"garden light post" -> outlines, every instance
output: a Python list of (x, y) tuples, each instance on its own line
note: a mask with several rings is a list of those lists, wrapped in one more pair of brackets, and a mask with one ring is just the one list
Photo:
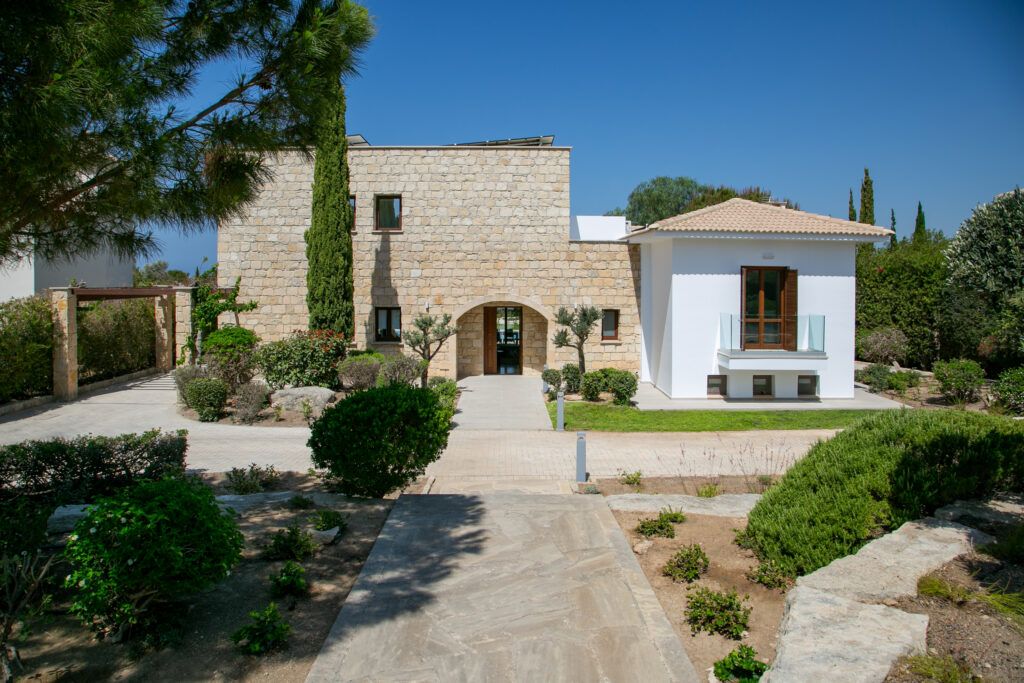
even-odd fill
[(557, 424), (556, 431), (564, 431), (564, 392), (560, 391), (557, 394)]
[(585, 483), (587, 479), (586, 458), (586, 437), (585, 432), (577, 432), (576, 472), (576, 483)]

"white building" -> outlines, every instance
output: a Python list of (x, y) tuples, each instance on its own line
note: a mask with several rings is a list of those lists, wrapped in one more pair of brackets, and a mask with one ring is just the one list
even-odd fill
[(891, 230), (737, 198), (714, 206), (659, 221), (623, 239), (641, 246), (641, 381), (650, 382), (671, 398), (701, 398), (710, 396), (796, 398), (801, 397), (852, 398), (854, 393), (855, 257), (857, 244), (887, 240)]
[(52, 287), (67, 287), (73, 281), (79, 286), (98, 287), (119, 287), (132, 285), (134, 262), (131, 258), (123, 259), (106, 250), (100, 250), (93, 255), (50, 262), (30, 256), (10, 265), (0, 265), (0, 302), (34, 295)]

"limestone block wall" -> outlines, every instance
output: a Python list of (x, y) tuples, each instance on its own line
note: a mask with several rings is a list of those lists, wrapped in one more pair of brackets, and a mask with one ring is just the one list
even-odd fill
[[(350, 190), (357, 200), (353, 241), (357, 345), (392, 353), (407, 351), (402, 347), (374, 342), (374, 306), (400, 306), (406, 328), (418, 313), (449, 314), (463, 327), (457, 338), (449, 341), (432, 363), (432, 374), (451, 376), (482, 373), (482, 311), (471, 312), (482, 305), (523, 305), (525, 324), (539, 330), (539, 318), (548, 324), (542, 351), (538, 335), (526, 350), (524, 372), (575, 361), (574, 349), (554, 349), (549, 339), (557, 329), (552, 319), (558, 307), (584, 304), (620, 311), (619, 340), (602, 344), (598, 328), (587, 348), (590, 367), (610, 366), (639, 371), (639, 249), (624, 244), (570, 242), (569, 148), (459, 147), (358, 147), (349, 150)], [(260, 308), (242, 316), (242, 322), (268, 342), (307, 326), (305, 295), (306, 260), (303, 234), (310, 222), (313, 164), (299, 155), (279, 155), (270, 165), (274, 178), (241, 215), (219, 225), (218, 252), (220, 285), (229, 287), (241, 275), (240, 300), (256, 299)], [(402, 231), (375, 232), (375, 196), (402, 195)]]

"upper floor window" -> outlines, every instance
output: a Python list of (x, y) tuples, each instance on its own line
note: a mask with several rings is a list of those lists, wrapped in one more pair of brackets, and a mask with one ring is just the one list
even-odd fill
[(401, 341), (401, 309), (397, 307), (376, 307), (375, 310), (375, 340), (379, 342), (396, 342)]
[(751, 348), (796, 350), (797, 308), (797, 271), (784, 268), (744, 267), (742, 271), (742, 293), (743, 348)]
[(356, 195), (349, 195), (349, 201), (351, 217), (351, 231), (354, 232), (356, 231)]
[(619, 310), (609, 309), (603, 310), (602, 331), (602, 340), (618, 340)]
[(375, 230), (383, 230), (400, 231), (402, 227), (401, 214), (402, 216), (401, 195), (380, 195), (375, 198)]

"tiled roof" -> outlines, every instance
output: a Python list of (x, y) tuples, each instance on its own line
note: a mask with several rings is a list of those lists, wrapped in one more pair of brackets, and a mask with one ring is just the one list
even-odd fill
[(872, 236), (884, 237), (893, 233), (889, 229), (757, 202), (739, 198), (733, 198), (722, 203), (655, 222), (642, 231), (673, 232), (779, 233), (784, 234)]

